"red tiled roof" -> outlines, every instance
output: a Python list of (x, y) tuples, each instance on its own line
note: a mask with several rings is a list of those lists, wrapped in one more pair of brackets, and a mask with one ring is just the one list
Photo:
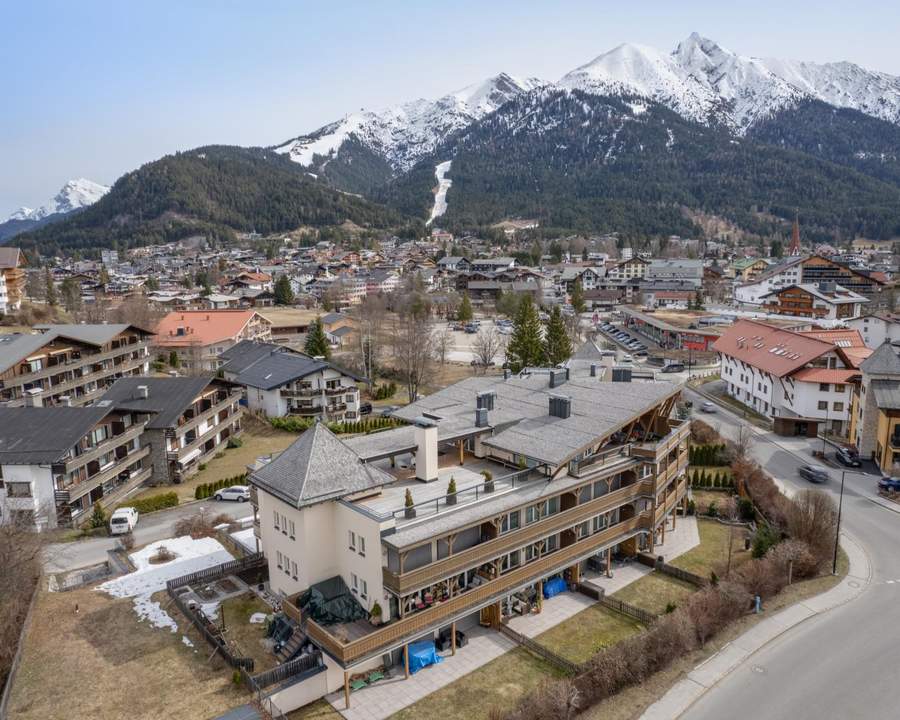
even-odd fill
[(816, 329), (818, 330), (800, 331), (799, 334), (806, 335), (831, 343), (843, 348), (865, 348), (866, 346), (862, 337), (858, 330), (850, 329)]
[(239, 334), (257, 312), (250, 310), (203, 310), (201, 311), (183, 311), (171, 312), (162, 319), (156, 329), (157, 336), (154, 345), (179, 347), (190, 345), (206, 345), (234, 338)]
[(827, 368), (803, 368), (792, 375), (793, 379), (804, 382), (836, 384), (845, 384), (850, 382), (853, 377), (861, 375), (858, 370), (837, 368), (833, 369)]
[(714, 350), (746, 363), (778, 377), (783, 377), (790, 374), (829, 351), (837, 349), (834, 344), (795, 332), (775, 327), (764, 323), (748, 320), (739, 320), (722, 334), (713, 346)]

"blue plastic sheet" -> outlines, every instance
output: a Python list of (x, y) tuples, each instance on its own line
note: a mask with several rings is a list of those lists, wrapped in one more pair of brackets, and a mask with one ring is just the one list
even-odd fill
[(557, 577), (544, 582), (543, 587), (543, 598), (548, 599), (567, 590), (567, 585), (562, 577)]
[(443, 658), (437, 654), (433, 641), (428, 640), (409, 644), (409, 662), (410, 674), (414, 673), (423, 668), (433, 664), (437, 664), (443, 661)]

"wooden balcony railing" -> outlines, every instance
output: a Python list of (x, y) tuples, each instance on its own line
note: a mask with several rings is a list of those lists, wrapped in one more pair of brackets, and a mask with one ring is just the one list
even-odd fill
[(408, 642), (426, 632), (476, 610), (540, 579), (560, 571), (572, 564), (612, 544), (623, 541), (642, 531), (650, 531), (650, 516), (646, 513), (618, 523), (602, 531), (556, 551), (431, 607), (373, 630), (370, 634), (346, 643), (335, 637), (324, 627), (309, 619), (306, 625), (308, 637), (322, 649), (345, 667)]
[(207, 441), (212, 438), (218, 433), (230, 426), (243, 414), (243, 409), (240, 405), (237, 410), (230, 415), (223, 421), (211, 426), (205, 432), (183, 447), (175, 451), (168, 451), (166, 456), (170, 459), (174, 459), (180, 461), (188, 454), (195, 449), (201, 446)]
[[(35, 381), (104, 361), (105, 360), (125, 355), (137, 350), (146, 350), (150, 342), (145, 340), (137, 343), (126, 345), (103, 353), (91, 354), (82, 353), (82, 357), (72, 361), (47, 367), (37, 372), (23, 374), (6, 380), (6, 387), (11, 387)], [(149, 360), (149, 355), (141, 352), (141, 360), (145, 362)], [(55, 392), (55, 388), (50, 388)]]
[(67, 474), (79, 467), (97, 459), (104, 454), (121, 446), (140, 436), (144, 430), (145, 423), (139, 423), (131, 426), (126, 431), (101, 442), (96, 446), (85, 451), (73, 458), (67, 459), (63, 465), (63, 471)]
[(209, 419), (216, 415), (218, 411), (228, 408), (233, 404), (239, 404), (242, 393), (238, 392), (229, 395), (219, 402), (212, 405), (208, 408), (185, 422), (177, 426), (175, 434), (179, 436), (183, 435), (193, 428), (197, 427), (205, 419)]
[(619, 489), (566, 511), (560, 512), (502, 535), (495, 539), (484, 542), (417, 569), (400, 574), (383, 567), (383, 585), (401, 596), (489, 561), (561, 530), (570, 528), (601, 513), (615, 508), (642, 496), (653, 496), (653, 484), (651, 480), (644, 480)]

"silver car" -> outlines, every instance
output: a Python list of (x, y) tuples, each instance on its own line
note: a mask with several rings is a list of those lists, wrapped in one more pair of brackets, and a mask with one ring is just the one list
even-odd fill
[(250, 498), (250, 488), (246, 485), (237, 485), (221, 489), (216, 492), (214, 496), (217, 501), (230, 500), (240, 502), (247, 502)]

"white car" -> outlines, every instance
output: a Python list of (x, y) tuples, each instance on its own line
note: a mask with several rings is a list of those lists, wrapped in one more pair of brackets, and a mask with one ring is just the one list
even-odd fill
[(114, 511), (109, 520), (110, 533), (113, 535), (124, 534), (131, 532), (138, 522), (139, 514), (137, 510), (133, 507), (122, 507)]
[(219, 501), (227, 500), (231, 500), (239, 502), (244, 502), (250, 500), (250, 488), (246, 485), (237, 485), (220, 489), (214, 495), (215, 499)]

